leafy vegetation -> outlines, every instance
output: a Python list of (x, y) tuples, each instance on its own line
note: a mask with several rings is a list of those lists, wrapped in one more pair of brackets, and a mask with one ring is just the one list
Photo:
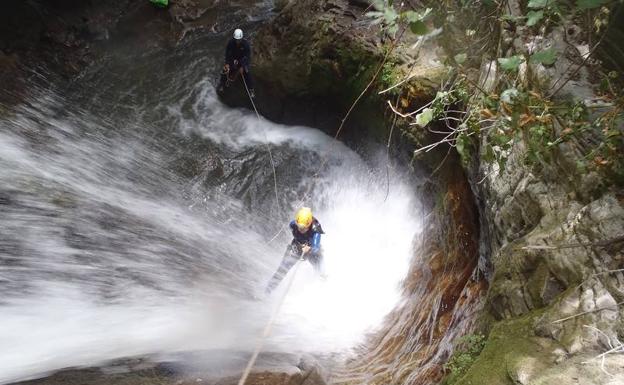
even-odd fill
[[(623, 81), (618, 73), (604, 73), (597, 62), (591, 57), (609, 23), (612, 8), (621, 4), (620, 0), (530, 0), (522, 2), (519, 12), (509, 13), (508, 1), (463, 1), (431, 2), (431, 7), (420, 12), (399, 8), (391, 1), (374, 1), (375, 11), (368, 14), (375, 22), (383, 25), (383, 31), (394, 37), (401, 27), (423, 33), (428, 29), (420, 29), (411, 23), (428, 23), (441, 28), (446, 37), (445, 48), (449, 53), (450, 81), (429, 105), (405, 115), (414, 120), (408, 130), (425, 130), (443, 135), (441, 140), (417, 149), (415, 155), (439, 145), (449, 145), (456, 148), (467, 166), (477, 155), (483, 162), (496, 163), (499, 172), (505, 169), (512, 148), (522, 148), (525, 163), (537, 172), (556, 163), (556, 158), (574, 153), (578, 175), (595, 170), (611, 182), (624, 186), (624, 158), (618, 155), (624, 151), (624, 93), (613, 83)], [(565, 52), (556, 46), (540, 43), (552, 30), (570, 25), (574, 21), (583, 26), (587, 41), (598, 41), (585, 52)], [(560, 91), (584, 66), (599, 80), (595, 80), (597, 99), (575, 99), (574, 95), (560, 95)], [(556, 79), (550, 77), (548, 68), (556, 65), (564, 55), (574, 55), (571, 67)], [(518, 29), (539, 37), (530, 44), (513, 43)], [(483, 71), (485, 62), (487, 74), (478, 76), (478, 70)], [(414, 132), (409, 137), (419, 137)]]
[(423, 35), (427, 33), (428, 29), (425, 20), (431, 13), (431, 8), (427, 8), (420, 13), (410, 9), (406, 10), (402, 10), (403, 4), (398, 12), (394, 6), (393, 0), (376, 0), (371, 3), (376, 10), (367, 13), (367, 16), (373, 18), (373, 24), (379, 24), (383, 26), (383, 30), (387, 31), (392, 36), (396, 35), (401, 24), (407, 24), (411, 32), (417, 35)]
[(486, 337), (481, 334), (470, 334), (460, 338), (457, 345), (457, 348), (449, 360), (444, 366), (444, 369), (449, 372), (450, 379), (461, 377), (474, 362), (480, 354), (486, 343)]

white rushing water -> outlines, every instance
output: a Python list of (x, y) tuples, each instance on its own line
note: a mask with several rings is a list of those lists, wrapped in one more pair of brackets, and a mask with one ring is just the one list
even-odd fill
[[(260, 292), (279, 263), (290, 235), (283, 233), (270, 243), (271, 233), (290, 220), (268, 203), (255, 211), (243, 201), (227, 194), (237, 177), (212, 187), (178, 176), (169, 162), (178, 137), (203, 138), (219, 148), (226, 174), (238, 164), (253, 160), (236, 157), (249, 151), (265, 156), (267, 141), (280, 161), (277, 170), (283, 212), (292, 214), (299, 203), (295, 191), (304, 191), (316, 170), (327, 160), (313, 197), (307, 200), (326, 232), (322, 239), (328, 279), (320, 280), (306, 261), (300, 268), (265, 348), (272, 350), (325, 353), (344, 352), (358, 344), (383, 318), (399, 299), (399, 282), (404, 278), (411, 255), (412, 238), (421, 230), (413, 191), (401, 181), (401, 175), (391, 172), (387, 186), (384, 161), (372, 166), (384, 172), (374, 172), (354, 152), (319, 131), (303, 127), (289, 127), (258, 120), (251, 112), (228, 109), (217, 101), (209, 83), (197, 84), (197, 96), (166, 108), (171, 130), (150, 136), (151, 127), (138, 117), (131, 123), (91, 114), (87, 108), (69, 107), (62, 98), (50, 96), (25, 104), (0, 120), (0, 366), (0, 384), (34, 376), (62, 367), (91, 365), (119, 357), (195, 349), (252, 349), (285, 285), (286, 279), (273, 295), (256, 302), (249, 295)], [(260, 166), (264, 175), (270, 175), (270, 165), (264, 157), (247, 176), (256, 181)], [(273, 197), (272, 178), (266, 177), (266, 196)], [(181, 112), (190, 102), (191, 114)]]

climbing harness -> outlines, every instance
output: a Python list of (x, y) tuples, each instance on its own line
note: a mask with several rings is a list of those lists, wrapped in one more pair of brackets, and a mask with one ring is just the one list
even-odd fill
[(229, 87), (237, 78), (239, 74), (239, 71), (234, 71), (233, 77), (231, 77), (229, 66), (227, 67), (224, 66), (222, 73), (223, 74), (226, 76), (226, 82), (225, 87)]

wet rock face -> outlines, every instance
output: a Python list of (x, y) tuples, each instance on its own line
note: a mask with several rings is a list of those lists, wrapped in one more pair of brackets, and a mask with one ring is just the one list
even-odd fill
[[(62, 384), (107, 385), (112, 383), (128, 385), (198, 385), (237, 385), (251, 353), (246, 353), (231, 351), (204, 351), (178, 354), (170, 362), (156, 363), (144, 358), (120, 360), (104, 367), (64, 370), (42, 379), (20, 382), (19, 385), (53, 385)], [(262, 353), (246, 381), (245, 385), (326, 385), (327, 374), (313, 357), (282, 353)]]
[(75, 75), (94, 60), (91, 49), (91, 42), (108, 40), (110, 28), (118, 21), (122, 14), (132, 8), (130, 0), (97, 2), (85, 1), (68, 1), (27, 2), (16, 0), (3, 1), (0, 17), (0, 78), (3, 90), (0, 98), (17, 100), (25, 85), (23, 79), (29, 76), (28, 69), (46, 67), (61, 76), (70, 77)]
[[(333, 134), (352, 104), (374, 79), (367, 92), (358, 103), (347, 121), (347, 126), (358, 131), (356, 136), (388, 140), (384, 128), (390, 120), (385, 113), (385, 102), (391, 95), (378, 96), (378, 92), (399, 81), (408, 71), (405, 65), (411, 57), (418, 56), (418, 49), (412, 48), (413, 44), (406, 44), (388, 56), (384, 70), (375, 76), (383, 61), (385, 49), (389, 48), (391, 42), (379, 35), (377, 28), (370, 28), (370, 20), (364, 15), (370, 5), (366, 2), (341, 0), (276, 1), (277, 16), (270, 22), (264, 25), (252, 39), (254, 53), (253, 72), (258, 84), (256, 102), (262, 114), (274, 120), (290, 124), (304, 124), (316, 127)], [(423, 103), (432, 100), (438, 87), (444, 65), (423, 57), (413, 69), (408, 98)]]
[[(254, 38), (254, 75), (257, 79), (258, 105), (263, 114), (273, 119), (291, 124), (305, 124), (315, 126), (330, 132), (338, 127), (339, 116), (345, 112), (348, 104), (364, 87), (364, 80), (359, 84), (354, 84), (357, 75), (353, 66), (346, 63), (358, 60), (367, 74), (372, 76), (373, 65), (380, 60), (374, 36), (363, 39), (357, 39), (358, 29), (349, 30), (356, 18), (359, 8), (350, 6), (346, 1), (304, 1), (279, 2), (276, 7), (281, 10), (272, 22), (262, 27)], [(271, 103), (262, 103), (269, 99)]]
[(169, 9), (169, 13), (174, 20), (181, 22), (197, 20), (199, 18), (206, 12), (209, 7), (213, 6), (214, 1), (210, 1), (206, 4), (205, 0), (202, 5), (198, 0), (180, 0), (172, 3)]
[[(489, 313), (499, 322), (494, 325), (511, 325), (519, 319), (526, 319), (522, 330), (513, 329), (526, 339), (546, 342), (538, 352), (520, 345), (501, 354), (503, 347), (491, 335), (484, 352), (491, 350), (499, 353), (480, 357), (466, 377), (455, 383), (468, 384), (478, 378), (483, 378), (483, 384), (500, 383), (545, 384), (549, 382), (598, 384), (607, 377), (595, 373), (600, 369), (600, 361), (590, 360), (584, 374), (578, 357), (594, 357), (616, 345), (624, 331), (622, 304), (624, 300), (624, 275), (621, 270), (624, 265), (624, 192), (592, 173), (578, 174), (572, 165), (581, 156), (573, 144), (561, 144), (554, 161), (538, 170), (524, 163), (524, 147), (519, 143), (512, 149), (504, 171), (497, 170), (497, 165), (480, 162), (478, 172), (487, 175), (483, 183), (476, 183), (477, 178), (473, 179), (473, 187), (478, 194), (486, 237), (482, 238), (493, 268), (488, 299)], [(479, 377), (481, 372), (485, 373), (492, 364), (487, 362), (488, 358), (498, 365), (508, 365), (512, 357), (518, 365), (499, 376)], [(500, 333), (497, 338), (506, 339), (506, 333)], [(589, 371), (597, 376), (589, 380)]]
[[(600, 281), (622, 280), (621, 272), (606, 273), (622, 266), (622, 234), (624, 227), (624, 208), (621, 195), (616, 192), (607, 191), (596, 199), (581, 200), (582, 194), (566, 181), (559, 181), (534, 175), (520, 164), (514, 164), (513, 169), (492, 180), (482, 191), (486, 199), (486, 210), (495, 240), (491, 246), (495, 275), (490, 295), (494, 315), (500, 319), (524, 314), (530, 310), (549, 305), (564, 291), (581, 284), (593, 274), (600, 274)], [(621, 295), (622, 285), (614, 282), (615, 295)]]

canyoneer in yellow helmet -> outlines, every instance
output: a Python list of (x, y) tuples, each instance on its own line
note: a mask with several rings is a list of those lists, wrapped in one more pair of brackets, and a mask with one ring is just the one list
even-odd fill
[(305, 259), (309, 261), (318, 273), (322, 275), (322, 260), (323, 258), (320, 243), (321, 236), (324, 232), (318, 220), (313, 216), (312, 211), (309, 207), (302, 207), (296, 212), (294, 220), (290, 222), (289, 226), (293, 236), (293, 240), (287, 247), (282, 261), (280, 265), (269, 282), (265, 292), (268, 294), (276, 288), (292, 267), (299, 259)]

